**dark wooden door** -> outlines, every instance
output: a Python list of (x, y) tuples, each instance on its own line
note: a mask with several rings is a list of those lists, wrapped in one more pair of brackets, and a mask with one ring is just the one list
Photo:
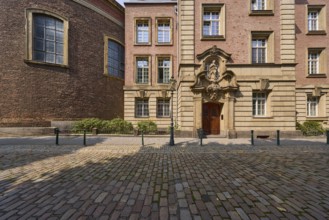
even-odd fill
[(211, 103), (204, 103), (203, 106), (203, 117), (202, 121), (203, 125), (203, 129), (206, 134), (220, 134), (220, 106), (219, 104)]

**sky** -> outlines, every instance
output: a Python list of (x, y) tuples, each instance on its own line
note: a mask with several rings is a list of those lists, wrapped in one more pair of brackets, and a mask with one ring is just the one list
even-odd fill
[(123, 6), (124, 6), (124, 2), (123, 4), (124, 0), (115, 0), (122, 5)]

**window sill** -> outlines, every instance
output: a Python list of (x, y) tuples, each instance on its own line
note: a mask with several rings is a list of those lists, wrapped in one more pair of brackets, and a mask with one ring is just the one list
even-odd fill
[(269, 116), (253, 116), (253, 119), (273, 119), (273, 117)]
[(318, 30), (314, 31), (307, 31), (309, 32), (305, 34), (307, 35), (326, 35), (326, 31), (322, 30)]
[(149, 43), (134, 43), (134, 46), (150, 46), (153, 44)]
[(326, 74), (320, 73), (318, 74), (310, 74), (305, 78), (327, 78)]
[(170, 116), (157, 116), (158, 119), (170, 119)]
[(213, 36), (202, 36), (201, 41), (210, 41), (217, 40), (224, 41), (226, 40), (224, 36), (225, 35), (215, 35)]
[(273, 10), (252, 10), (249, 14), (249, 16), (274, 16), (274, 14)]
[(167, 43), (157, 43), (154, 45), (159, 46), (171, 46), (174, 44), (171, 42)]
[(147, 116), (135, 116), (135, 118), (146, 118), (147, 119), (151, 117)]
[(250, 65), (255, 67), (262, 66), (267, 67), (268, 66), (272, 66), (276, 64), (273, 63), (251, 63)]
[(25, 59), (24, 62), (28, 64), (32, 64), (46, 66), (56, 67), (60, 68), (69, 69), (69, 66), (68, 65), (60, 64), (49, 63), (36, 61), (32, 60), (29, 60)]
[(306, 120), (311, 121), (327, 121), (328, 119), (328, 117), (324, 117), (314, 116), (308, 116), (307, 115)]

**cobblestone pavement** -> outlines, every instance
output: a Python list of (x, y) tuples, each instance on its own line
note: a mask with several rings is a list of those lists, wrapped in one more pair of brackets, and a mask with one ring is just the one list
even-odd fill
[(144, 147), (140, 146), (140, 140), (129, 137), (121, 138), (104, 138), (100, 141), (94, 140), (93, 145), (86, 146), (72, 145), (0, 145), (0, 219), (184, 219), (329, 219), (329, 147), (323, 139), (299, 140), (282, 140), (282, 146), (276, 146), (274, 140), (255, 140), (255, 146), (250, 146), (250, 141), (246, 139), (229, 140), (225, 139), (205, 139), (205, 146), (200, 147), (195, 139), (176, 139), (177, 145), (173, 147), (167, 146), (167, 139), (153, 138), (146, 138)]

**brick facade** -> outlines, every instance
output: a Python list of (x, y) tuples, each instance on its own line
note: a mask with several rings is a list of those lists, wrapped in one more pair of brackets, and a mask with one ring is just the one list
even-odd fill
[[(0, 69), (0, 126), (50, 126), (50, 121), (67, 121), (90, 117), (96, 117), (107, 119), (123, 116), (123, 80), (110, 77), (104, 74), (104, 34), (124, 44), (124, 9), (114, 1), (99, 0), (81, 1), (63, 0), (47, 1), (35, 0), (31, 1), (25, 0), (0, 1), (0, 58), (1, 62)], [(26, 61), (26, 9), (41, 9), (55, 13), (67, 19), (69, 24), (68, 39), (68, 67), (34, 64)]]

